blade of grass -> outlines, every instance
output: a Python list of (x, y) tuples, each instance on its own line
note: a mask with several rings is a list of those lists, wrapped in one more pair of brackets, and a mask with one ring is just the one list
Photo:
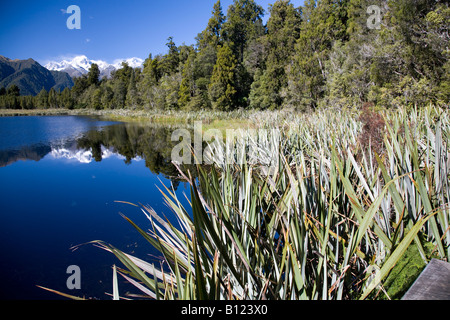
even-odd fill
[(117, 274), (116, 267), (117, 266), (113, 265), (113, 300), (120, 300), (119, 295), (118, 283), (117, 278)]
[(80, 301), (84, 301), (87, 299), (71, 295), (58, 291), (44, 287), (37, 285), (37, 287), (38, 287), (45, 290), (56, 294), (72, 300)]

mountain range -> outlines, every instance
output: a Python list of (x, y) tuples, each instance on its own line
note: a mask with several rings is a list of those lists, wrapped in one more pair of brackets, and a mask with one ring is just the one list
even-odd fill
[(44, 88), (48, 91), (53, 88), (57, 91), (62, 90), (67, 87), (71, 88), (74, 84), (72, 79), (67, 73), (54, 70), (49, 70), (41, 65), (33, 59), (21, 60), (13, 60), (0, 55), (0, 88), (3, 87), (7, 88), (13, 84), (17, 85), (19, 87), (21, 95), (36, 95)]
[(43, 66), (33, 59), (21, 60), (14, 60), (0, 55), (0, 88), (3, 87), (7, 88), (14, 84), (19, 87), (21, 95), (36, 95), (44, 88), (48, 91), (53, 88), (57, 91), (62, 91), (66, 87), (71, 88), (74, 84), (73, 78), (81, 76), (88, 73), (93, 63), (99, 65), (100, 74), (100, 78), (110, 77), (112, 72), (122, 68), (122, 62), (126, 62), (131, 68), (142, 68), (144, 60), (137, 58), (132, 58), (121, 60), (117, 60), (111, 64), (101, 60), (90, 60), (85, 55), (77, 56), (69, 60), (55, 61), (48, 62)]
[(142, 68), (144, 60), (137, 58), (132, 58), (121, 60), (117, 60), (111, 64), (101, 60), (91, 60), (84, 55), (82, 55), (66, 60), (58, 61), (54, 61), (48, 62), (45, 66), (48, 70), (55, 71), (60, 71), (68, 73), (72, 78), (80, 76), (88, 73), (92, 64), (94, 63), (98, 65), (100, 72), (100, 78), (110, 77), (112, 72), (121, 68), (122, 68), (122, 62), (126, 62), (130, 67), (135, 68)]

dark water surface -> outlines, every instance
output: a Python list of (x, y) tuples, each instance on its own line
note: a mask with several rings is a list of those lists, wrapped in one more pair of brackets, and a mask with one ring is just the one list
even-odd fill
[[(122, 212), (144, 229), (151, 227), (139, 208), (114, 201), (149, 204), (156, 212), (170, 216), (171, 212), (164, 203), (158, 187), (171, 185), (171, 177), (177, 174), (170, 162), (171, 147), (171, 128), (106, 121), (89, 117), (71, 116), (54, 117), (0, 117), (0, 299), (56, 299), (60, 297), (35, 287), (39, 285), (86, 298), (112, 299), (105, 292), (112, 293), (112, 264), (121, 265), (113, 255), (92, 245), (84, 245), (73, 251), (73, 246), (96, 240), (104, 240), (125, 251), (151, 262), (156, 260), (156, 252), (118, 213)], [(81, 290), (69, 291), (65, 283), (70, 275), (66, 271), (70, 265), (80, 266), (81, 274)], [(183, 192), (188, 193), (186, 184), (173, 181), (179, 196), (184, 199)], [(119, 279), (119, 288), (122, 296), (129, 290), (137, 292)]]

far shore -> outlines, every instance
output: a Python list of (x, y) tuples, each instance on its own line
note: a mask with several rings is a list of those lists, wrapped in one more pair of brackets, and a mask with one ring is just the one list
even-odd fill
[(66, 115), (83, 116), (96, 116), (115, 121), (134, 122), (147, 122), (165, 125), (172, 125), (186, 124), (191, 125), (196, 121), (202, 121), (204, 130), (210, 128), (223, 129), (248, 128), (256, 126), (253, 117), (261, 117), (260, 111), (237, 111), (224, 112), (208, 110), (206, 111), (194, 111), (172, 110), (161, 111), (153, 110), (108, 109), (101, 110), (87, 109), (73, 109), (55, 108), (53, 109), (0, 109), (0, 117), (27, 116), (62, 116)]
[[(108, 110), (79, 109), (74, 109), (54, 108), (52, 109), (0, 109), (0, 117), (11, 116), (47, 116), (70, 115), (104, 116), (105, 117), (117, 118), (117, 119), (121, 118), (125, 119), (126, 118), (137, 120), (142, 119), (153, 119), (158, 114), (154, 112), (148, 112), (141, 110), (129, 110), (125, 109), (115, 110), (108, 109)], [(161, 114), (161, 116), (165, 116), (165, 114)]]

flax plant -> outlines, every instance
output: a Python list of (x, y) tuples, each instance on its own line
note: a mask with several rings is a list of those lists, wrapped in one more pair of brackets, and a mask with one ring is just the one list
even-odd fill
[[(214, 142), (208, 154), (211, 165), (207, 167), (198, 166), (198, 179), (179, 169), (181, 177), (190, 184), (190, 208), (183, 207), (173, 189), (166, 188), (160, 191), (180, 223), (178, 228), (162, 218), (149, 206), (140, 206), (149, 221), (149, 230), (144, 230), (125, 217), (164, 257), (163, 265), (156, 266), (121, 251), (110, 244), (102, 242), (95, 243), (116, 255), (125, 267), (117, 271), (146, 297), (153, 299), (212, 300), (216, 299), (249, 300), (269, 299), (278, 300), (316, 300), (372, 299), (386, 294), (385, 280), (410, 246), (417, 246), (425, 264), (432, 256), (423, 248), (427, 243), (433, 246), (433, 256), (448, 261), (450, 240), (449, 218), (450, 118), (447, 110), (430, 107), (408, 112), (402, 110), (378, 112), (383, 120), (380, 148), (374, 151), (373, 139), (381, 138), (365, 131), (357, 112), (322, 111), (314, 114), (287, 117), (279, 114), (259, 123), (260, 128), (273, 127), (275, 117), (280, 130), (263, 139), (250, 136), (234, 144), (235, 156), (223, 161), (223, 155), (231, 150), (225, 143)], [(252, 157), (244, 157), (242, 150), (253, 150)], [(277, 141), (276, 157), (269, 151)]]

